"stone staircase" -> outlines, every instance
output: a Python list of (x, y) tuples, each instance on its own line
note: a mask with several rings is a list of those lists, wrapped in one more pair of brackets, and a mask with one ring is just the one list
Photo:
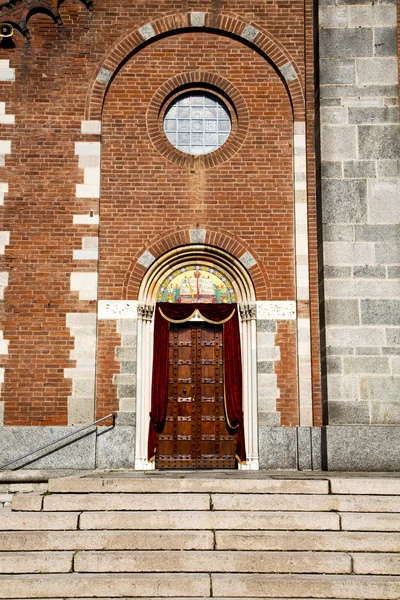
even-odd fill
[(120, 473), (51, 479), (45, 492), (15, 493), (11, 507), (1, 508), (0, 516), (0, 599), (62, 598), (192, 598), (233, 598), (400, 599), (400, 480), (393, 477), (308, 477), (295, 474), (272, 476), (268, 473), (198, 473), (154, 474)]

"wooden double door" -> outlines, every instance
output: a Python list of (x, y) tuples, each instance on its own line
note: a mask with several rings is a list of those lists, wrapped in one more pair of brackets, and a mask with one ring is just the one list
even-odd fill
[(223, 326), (204, 323), (189, 322), (179, 325), (171, 324), (169, 336), (169, 368), (168, 401), (165, 425), (162, 432), (158, 433), (156, 460), (156, 468), (165, 469), (178, 469), (193, 468), (197, 469), (228, 468), (236, 468), (235, 454), (237, 441), (235, 433), (228, 429), (225, 412), (224, 397)]

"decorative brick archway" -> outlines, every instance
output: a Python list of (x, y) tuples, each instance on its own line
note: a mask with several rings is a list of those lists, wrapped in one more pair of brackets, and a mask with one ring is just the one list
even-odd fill
[(271, 298), (269, 278), (265, 267), (254, 251), (244, 241), (224, 230), (207, 226), (189, 226), (172, 229), (158, 237), (150, 246), (142, 248), (133, 260), (125, 276), (123, 295), (123, 300), (136, 300), (139, 294), (139, 290), (148, 267), (171, 250), (191, 244), (203, 244), (226, 251), (239, 261), (247, 270), (251, 278), (257, 300), (267, 300)]
[(99, 68), (93, 75), (86, 102), (85, 115), (85, 120), (101, 120), (103, 107), (108, 88), (117, 73), (129, 57), (146, 45), (155, 41), (162, 36), (173, 35), (194, 29), (200, 29), (205, 32), (228, 35), (248, 45), (263, 56), (276, 70), (285, 86), (292, 105), (294, 121), (304, 121), (305, 115), (305, 105), (303, 87), (298, 67), (285, 47), (267, 31), (252, 23), (248, 23), (231, 15), (217, 15), (207, 12), (189, 12), (180, 14), (171, 15), (154, 20), (121, 37), (104, 57)]

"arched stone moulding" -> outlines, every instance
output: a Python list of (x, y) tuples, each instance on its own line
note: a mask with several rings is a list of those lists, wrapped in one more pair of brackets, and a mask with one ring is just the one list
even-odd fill
[(285, 47), (267, 31), (255, 24), (246, 22), (233, 15), (217, 15), (206, 12), (189, 12), (171, 15), (156, 19), (121, 37), (104, 57), (99, 67), (93, 75), (87, 98), (85, 110), (85, 119), (101, 121), (103, 107), (105, 98), (108, 88), (116, 74), (129, 57), (146, 45), (158, 40), (160, 36), (173, 35), (195, 28), (212, 33), (228, 35), (251, 46), (258, 52), (275, 68), (287, 90), (292, 106), (295, 121), (303, 121), (305, 112), (304, 97), (299, 69)]
[(145, 274), (139, 291), (137, 315), (138, 322), (137, 335), (138, 352), (137, 357), (136, 434), (135, 469), (144, 470), (151, 470), (155, 468), (154, 461), (150, 463), (147, 459), (147, 444), (149, 423), (153, 342), (153, 311), (159, 287), (168, 275), (176, 269), (196, 262), (219, 269), (227, 275), (232, 283), (240, 310), (240, 327), (242, 354), (243, 382), (243, 405), (247, 459), (247, 465), (239, 465), (240, 469), (254, 470), (258, 469), (257, 401), (256, 313), (255, 294), (253, 283), (245, 267), (235, 258), (223, 250), (201, 244), (191, 244), (170, 251), (152, 262)]

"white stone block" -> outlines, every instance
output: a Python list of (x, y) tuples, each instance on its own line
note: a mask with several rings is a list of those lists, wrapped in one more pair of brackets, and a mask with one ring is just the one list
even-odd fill
[(321, 153), (323, 161), (332, 161), (351, 160), (357, 158), (357, 139), (356, 134), (357, 128), (353, 125), (339, 126), (331, 125), (323, 125), (321, 128)]
[[(257, 320), (292, 320), (296, 318), (296, 305), (295, 301), (256, 301), (257, 313)], [(261, 333), (257, 335), (266, 335)]]
[(72, 328), (83, 328), (87, 327), (91, 328), (96, 326), (96, 313), (67, 313), (66, 317), (66, 321), (67, 327)]
[(258, 361), (271, 361), (280, 360), (280, 348), (275, 346), (276, 347), (260, 346), (257, 351), (257, 357)]
[(10, 242), (10, 232), (8, 231), (0, 231), (0, 245), (5, 246), (9, 244)]
[(367, 242), (324, 242), (324, 257), (326, 265), (338, 265), (342, 266), (349, 265), (375, 265), (376, 263), (374, 248), (374, 244)]
[(350, 27), (396, 27), (396, 6), (387, 4), (374, 4), (372, 3), (367, 5), (353, 6), (355, 5), (349, 7), (350, 17)]
[(94, 216), (86, 215), (74, 215), (73, 218), (73, 224), (76, 225), (98, 225), (99, 223), (99, 215), (92, 215)]
[(97, 290), (92, 290), (94, 291), (83, 291), (79, 292), (79, 299), (82, 300), (97, 300)]
[(8, 183), (2, 182), (0, 184), (0, 206), (3, 206), (4, 204), (4, 196), (8, 191)]
[(100, 196), (100, 189), (99, 185), (77, 184), (76, 185), (76, 197), (79, 198), (99, 198)]
[(294, 124), (294, 134), (297, 135), (305, 135), (306, 131), (306, 125), (304, 121), (295, 121)]
[(98, 250), (98, 237), (92, 236), (94, 237), (83, 237), (82, 240), (82, 249), (87, 250)]
[(78, 164), (80, 168), (86, 169), (87, 168), (100, 168), (101, 160), (101, 159), (100, 155), (93, 155), (85, 154), (79, 156)]
[(146, 250), (141, 256), (138, 260), (138, 262), (144, 266), (146, 268), (148, 268), (156, 260), (152, 253), (150, 251)]
[(381, 346), (385, 345), (385, 328), (354, 326), (345, 328), (341, 327), (327, 327), (326, 334), (327, 346), (342, 347), (365, 346)]
[(75, 155), (100, 155), (101, 149), (101, 142), (75, 142)]
[(400, 222), (400, 180), (385, 181), (375, 181), (373, 180), (368, 182), (368, 222), (375, 224), (384, 224), (382, 223), (396, 224)]
[(10, 154), (11, 152), (11, 141), (9, 140), (0, 140), (0, 154)]
[(67, 368), (65, 369), (64, 370), (64, 378), (83, 379), (87, 380), (88, 379), (92, 378), (95, 372), (94, 368), (90, 369), (86, 368)]
[(2, 114), (4, 115), (0, 115), (0, 124), (7, 125), (11, 125), (15, 124), (15, 115), (9, 114)]
[[(295, 203), (295, 212), (296, 228), (298, 224), (307, 225), (308, 219), (308, 214), (307, 205), (303, 203)], [(296, 232), (297, 234), (297, 229)]]
[(204, 27), (205, 23), (205, 13), (203, 12), (191, 12), (190, 15), (190, 21), (192, 26), (195, 27)]
[(93, 300), (97, 299), (97, 272), (75, 272), (71, 274), (71, 280), (70, 287), (71, 291), (79, 291), (79, 299), (84, 300)]
[(398, 63), (396, 58), (390, 57), (386, 57), (384, 58), (358, 58), (356, 61), (356, 68), (357, 80), (359, 85), (397, 85), (398, 81)]
[(248, 269), (255, 265), (256, 261), (249, 251), (246, 251), (239, 259), (242, 264)]
[(298, 173), (302, 173), (306, 172), (306, 157), (302, 155), (295, 155), (294, 160), (295, 168), (295, 172)]
[(90, 168), (85, 168), (84, 171), (84, 184), (89, 185), (101, 186), (100, 185), (100, 169), (96, 167), (92, 167)]
[(347, 123), (348, 119), (348, 112), (346, 108), (332, 107), (322, 107), (320, 111), (321, 119), (321, 124), (342, 124)]
[(9, 340), (1, 339), (0, 342), (0, 355), (6, 355), (8, 354), (8, 350)]
[(327, 299), (332, 298), (396, 298), (400, 297), (400, 281), (395, 279), (391, 280), (349, 280), (331, 279), (325, 281), (325, 296)]
[(0, 368), (0, 384), (4, 383), (4, 376), (5, 370), (4, 368)]
[(98, 260), (98, 250), (74, 250), (73, 253), (73, 259), (76, 260)]
[(383, 105), (383, 99), (379, 97), (374, 97), (342, 97), (341, 102), (342, 106), (347, 107), (377, 107)]
[(139, 28), (139, 31), (142, 37), (145, 41), (149, 39), (150, 39), (156, 35), (153, 26), (149, 23)]
[(347, 6), (329, 6), (331, 5), (325, 6), (319, 6), (319, 25), (322, 27), (344, 27), (348, 26), (349, 20), (349, 12)]
[(87, 120), (81, 122), (81, 133), (89, 135), (93, 134), (100, 135), (101, 133), (101, 121), (97, 120)]
[(359, 379), (357, 376), (332, 375), (328, 376), (327, 380), (328, 392), (328, 397), (333, 400), (356, 400), (360, 398)]
[(297, 234), (297, 231), (295, 236), (296, 242), (296, 254), (307, 255), (308, 255), (308, 238), (307, 234)]
[(112, 301), (102, 300), (98, 300), (98, 318), (101, 319), (137, 319), (137, 310), (138, 302), (136, 301), (116, 300)]
[(294, 134), (294, 148), (305, 148), (306, 146), (306, 138), (305, 134)]
[[(15, 79), (15, 69), (13, 68), (5, 68), (0, 66), (0, 81), (14, 81)], [(9, 61), (5, 61), (3, 62), (7, 62)]]

